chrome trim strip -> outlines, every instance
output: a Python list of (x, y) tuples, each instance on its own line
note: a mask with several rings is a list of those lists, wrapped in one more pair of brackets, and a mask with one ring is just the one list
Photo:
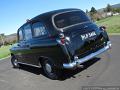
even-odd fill
[(40, 66), (30, 64), (19, 62), (17, 63), (22, 64), (34, 67), (40, 68)]
[(79, 65), (89, 60), (102, 53), (106, 51), (111, 48), (111, 43), (112, 42), (108, 41), (106, 46), (103, 48), (93, 53), (92, 53), (89, 55), (83, 58), (76, 60), (75, 59), (72, 63), (64, 64), (63, 63), (63, 68), (69, 69), (73, 68), (79, 64)]

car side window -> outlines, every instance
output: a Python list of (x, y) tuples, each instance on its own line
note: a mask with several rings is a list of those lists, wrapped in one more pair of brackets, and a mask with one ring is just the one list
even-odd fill
[(43, 36), (47, 35), (47, 31), (45, 27), (42, 23), (38, 22), (36, 24), (35, 22), (32, 26), (33, 32), (34, 33), (34, 37)]
[(24, 26), (24, 34), (25, 40), (33, 39), (32, 38), (32, 33), (30, 24), (28, 24)]
[(23, 33), (22, 29), (19, 29), (18, 35), (19, 41), (22, 41), (24, 39), (23, 34)]

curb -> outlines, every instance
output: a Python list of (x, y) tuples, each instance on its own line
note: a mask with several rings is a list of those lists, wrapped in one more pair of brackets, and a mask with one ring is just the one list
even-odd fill
[(2, 58), (0, 60), (1, 61), (5, 59), (10, 58), (10, 56), (6, 56), (8, 57)]

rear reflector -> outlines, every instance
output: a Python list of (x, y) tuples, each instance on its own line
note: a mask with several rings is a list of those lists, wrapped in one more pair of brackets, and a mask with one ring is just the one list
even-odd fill
[(61, 38), (61, 44), (65, 44), (65, 38)]

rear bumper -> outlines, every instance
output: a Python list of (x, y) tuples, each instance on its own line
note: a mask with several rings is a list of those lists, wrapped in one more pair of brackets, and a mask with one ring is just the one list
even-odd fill
[(90, 54), (87, 56), (83, 58), (74, 60), (72, 63), (69, 63), (65, 64), (67, 63), (63, 64), (63, 68), (67, 69), (71, 69), (89, 60), (102, 53), (106, 51), (111, 48), (111, 43), (112, 42), (108, 41), (106, 46), (103, 46), (105, 47), (95, 52)]

